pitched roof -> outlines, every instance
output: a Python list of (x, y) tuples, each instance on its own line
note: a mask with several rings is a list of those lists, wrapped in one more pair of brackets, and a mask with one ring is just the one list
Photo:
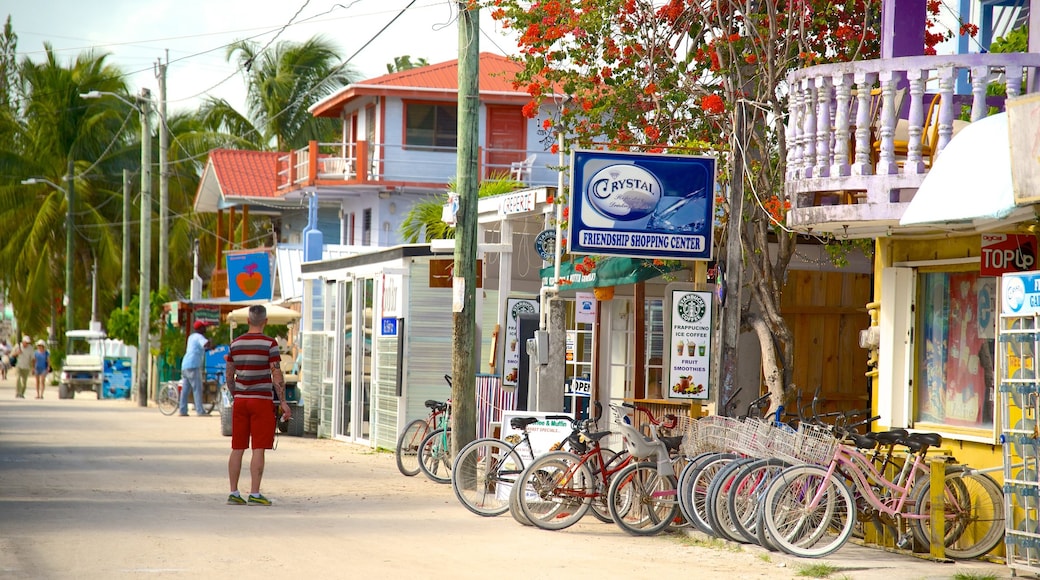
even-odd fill
[(211, 151), (196, 195), (195, 204), (196, 211), (214, 211), (228, 205), (234, 205), (234, 201), (228, 203), (229, 197), (236, 200), (261, 199), (271, 199), (283, 197), (277, 186), (278, 158), (283, 153), (273, 152), (221, 149)]
[[(330, 116), (335, 117), (346, 103), (362, 95), (425, 94), (430, 95), (441, 94), (454, 98), (458, 91), (458, 59), (391, 73), (349, 85), (311, 106), (309, 110), (317, 117)], [(523, 65), (506, 57), (490, 53), (480, 53), (478, 88), (483, 100), (492, 95), (506, 99), (526, 102), (530, 97), (522, 90), (513, 87), (514, 76), (523, 69)]]

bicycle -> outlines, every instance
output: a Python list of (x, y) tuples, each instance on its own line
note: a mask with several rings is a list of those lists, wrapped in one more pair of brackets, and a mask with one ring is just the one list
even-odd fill
[[(431, 399), (425, 401), (424, 406), (429, 409), (429, 415), (424, 419), (416, 419), (411, 422), (403, 429), (398, 438), (395, 450), (395, 456), (397, 467), (402, 474), (411, 477), (421, 472), (418, 455), (418, 451), (422, 442), (431, 431), (437, 428), (441, 416), (447, 417), (450, 410), (450, 401), (442, 402)], [(444, 378), (448, 383), (450, 391), (452, 385), (451, 376), (446, 374)]]
[[(452, 486), (457, 499), (468, 509), (478, 515), (491, 517), (500, 515), (509, 509), (509, 493), (525, 467), (525, 457), (528, 464), (535, 456), (528, 432), (528, 427), (543, 420), (535, 417), (515, 417), (509, 422), (512, 428), (521, 432), (521, 435), (512, 435), (517, 439), (509, 441), (496, 438), (483, 438), (470, 442), (458, 453), (452, 466)], [(546, 416), (544, 420), (571, 420), (565, 415)]]
[[(156, 395), (156, 403), (162, 415), (171, 416), (179, 410), (181, 392), (183, 388), (181, 381), (169, 381), (159, 386)], [(203, 399), (202, 408), (204, 413), (208, 414), (215, 408), (219, 395), (217, 387), (213, 386), (209, 383), (204, 383), (203, 388)]]
[(437, 418), (436, 428), (425, 436), (420, 443), (417, 450), (419, 469), (432, 481), (443, 484), (451, 483), (451, 471), (452, 467), (451, 454), (451, 440), (450, 411), (441, 413)]
[(624, 402), (623, 406), (633, 408), (644, 413), (649, 420), (651, 437), (647, 438), (629, 424), (623, 410), (615, 405), (611, 405), (617, 427), (621, 430), (629, 454), (640, 461), (632, 462), (613, 476), (605, 498), (613, 521), (626, 532), (635, 535), (653, 535), (682, 519), (679, 509), (675, 463), (680, 460), (676, 454), (683, 437), (659, 437), (656, 430), (660, 426), (674, 429), (678, 418), (667, 414), (663, 421), (656, 420), (646, 408)]
[[(801, 436), (810, 444), (819, 443), (821, 449), (829, 447), (830, 453), (820, 453), (817, 465), (808, 464), (796, 465), (783, 470), (765, 492), (761, 508), (760, 525), (764, 524), (770, 542), (790, 554), (803, 557), (823, 557), (840, 548), (851, 536), (856, 519), (858, 501), (864, 501), (879, 514), (897, 521), (909, 520), (913, 539), (927, 543), (930, 517), (930, 485), (925, 457), (928, 448), (941, 444), (941, 435), (928, 433), (913, 434), (903, 441), (910, 455), (895, 479), (890, 481), (879, 472), (871, 460), (854, 447), (842, 445), (828, 432), (819, 428), (806, 430)], [(1003, 534), (1002, 489), (988, 476), (957, 468), (948, 473), (944, 486), (946, 543), (950, 557), (974, 557), (992, 550), (999, 542)], [(960, 544), (962, 535), (970, 526), (972, 533)], [(846, 480), (852, 481), (857, 494), (856, 498)], [(969, 491), (964, 476), (969, 477), (973, 490)], [(977, 510), (991, 519), (981, 519), (975, 514)], [(905, 545), (910, 542), (904, 536), (897, 544)]]
[(521, 510), (525, 521), (545, 530), (559, 530), (569, 527), (590, 512), (599, 520), (605, 523), (613, 521), (606, 499), (606, 491), (613, 476), (628, 465), (633, 458), (626, 452), (617, 453), (599, 444), (603, 438), (610, 435), (610, 431), (594, 432), (595, 419), (572, 420), (572, 433), (567, 439), (572, 451), (559, 451), (548, 453), (534, 460), (517, 480), (514, 501)]

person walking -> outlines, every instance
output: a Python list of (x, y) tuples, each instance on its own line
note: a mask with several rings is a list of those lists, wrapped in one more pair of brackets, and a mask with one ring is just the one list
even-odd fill
[(46, 384), (47, 376), (50, 371), (49, 352), (46, 348), (46, 343), (41, 339), (36, 342), (36, 349), (32, 356), (37, 395), (36, 399), (43, 399), (43, 396)]
[(29, 336), (26, 335), (22, 337), (21, 343), (14, 348), (11, 356), (15, 357), (15, 367), (17, 371), (16, 394), (16, 398), (25, 398), (25, 393), (29, 376), (33, 365), (33, 352), (31, 340)]
[[(261, 494), (260, 488), (265, 464), (265, 450), (273, 448), (276, 423), (272, 397), (277, 393), (283, 420), (289, 421), (292, 413), (285, 397), (285, 383), (280, 366), (280, 351), (276, 340), (263, 334), (267, 321), (266, 307), (255, 304), (248, 309), (248, 331), (232, 341), (226, 360), (226, 383), (232, 396), (232, 437), (228, 468), (230, 491), (227, 501), (229, 505), (253, 505), (268, 506), (272, 503)], [(249, 467), (251, 484), (249, 498), (243, 498), (238, 489), (244, 454), (251, 445), (252, 451)]]
[(10, 367), (10, 358), (11, 348), (6, 339), (0, 339), (0, 379), (7, 381), (8, 371)]
[(194, 330), (188, 338), (185, 354), (183, 358), (181, 367), (182, 385), (179, 402), (180, 410), (180, 416), (188, 416), (188, 397), (192, 397), (195, 410), (198, 416), (203, 416), (209, 414), (204, 410), (203, 399), (203, 369), (205, 362), (205, 352), (211, 349), (212, 345), (205, 335), (206, 322), (197, 320), (193, 326)]

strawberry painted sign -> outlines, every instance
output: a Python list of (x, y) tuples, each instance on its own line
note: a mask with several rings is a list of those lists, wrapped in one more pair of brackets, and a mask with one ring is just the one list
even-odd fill
[(236, 302), (258, 300), (271, 300), (273, 288), (271, 281), (271, 258), (269, 253), (265, 251), (252, 251), (247, 253), (227, 254), (227, 263), (229, 298), (230, 302)]

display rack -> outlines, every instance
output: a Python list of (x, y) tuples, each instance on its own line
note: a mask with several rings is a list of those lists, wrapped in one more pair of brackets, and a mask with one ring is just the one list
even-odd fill
[(998, 354), (1000, 370), (999, 394), (1003, 420), (1001, 441), (1003, 450), (1004, 468), (1006, 562), (1013, 570), (1040, 573), (1040, 482), (1037, 475), (1040, 471), (1040, 431), (1037, 424), (1038, 411), (1040, 411), (1040, 385), (1037, 381), (1039, 367), (1036, 354), (1040, 351), (1040, 312), (1020, 315), (1001, 314), (998, 329)]

